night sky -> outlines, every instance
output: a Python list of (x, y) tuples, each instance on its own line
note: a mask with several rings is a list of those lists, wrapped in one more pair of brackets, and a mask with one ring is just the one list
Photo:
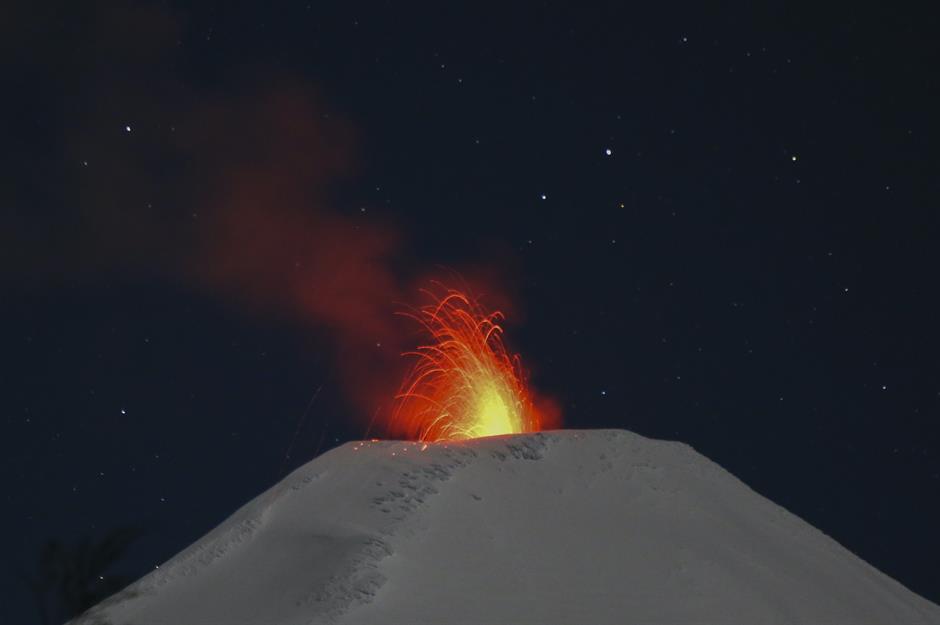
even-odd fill
[(6, 5), (0, 12), (4, 88), (0, 222), (4, 513), (3, 622), (39, 622), (30, 586), (44, 545), (53, 539), (71, 548), (130, 526), (140, 534), (98, 581), (135, 579), (172, 556), (293, 469), (333, 446), (365, 436), (370, 419), (385, 410), (406, 366), (399, 353), (415, 344), (414, 328), (394, 312), (423, 302), (418, 289), (434, 277), (461, 275), (485, 303), (507, 312), (506, 341), (522, 358), (537, 392), (558, 402), (566, 428), (623, 428), (648, 436), (683, 441), (920, 595), (940, 603), (940, 373), (937, 283), (940, 193), (938, 13), (909, 13), (888, 7), (800, 11), (789, 4), (704, 13), (698, 3), (663, 5), (529, 3), (410, 8), (398, 3), (101, 2)]

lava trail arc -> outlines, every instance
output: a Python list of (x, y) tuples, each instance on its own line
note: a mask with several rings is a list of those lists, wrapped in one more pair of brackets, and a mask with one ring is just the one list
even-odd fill
[(518, 354), (511, 354), (503, 342), (502, 314), (498, 309), (487, 313), (476, 299), (461, 291), (437, 285), (436, 289), (423, 291), (431, 303), (412, 311), (400, 313), (420, 323), (426, 343), (403, 355), (415, 361), (396, 396), (397, 403), (392, 417), (391, 430), (396, 434), (420, 441), (450, 441), (497, 435), (540, 431), (545, 425), (545, 414), (537, 408)]

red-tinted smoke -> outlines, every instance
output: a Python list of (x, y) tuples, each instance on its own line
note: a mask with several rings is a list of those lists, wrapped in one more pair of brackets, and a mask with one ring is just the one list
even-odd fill
[[(408, 240), (389, 220), (334, 198), (338, 189), (353, 181), (361, 148), (353, 125), (328, 107), (310, 83), (262, 66), (196, 86), (180, 70), (180, 41), (190, 36), (186, 19), (159, 4), (145, 7), (118, 0), (95, 6), (71, 5), (62, 23), (88, 23), (89, 27), (65, 34), (82, 53), (66, 73), (52, 59), (34, 64), (49, 92), (61, 94), (61, 104), (77, 122), (57, 137), (62, 178), (72, 184), (48, 202), (58, 210), (23, 210), (0, 214), (0, 247), (6, 256), (0, 274), (25, 289), (45, 288), (65, 284), (168, 280), (262, 313), (290, 317), (328, 338), (344, 392), (363, 424), (380, 408), (388, 411), (406, 365), (399, 353), (414, 346), (410, 329), (394, 312), (419, 300), (418, 287), (427, 285), (427, 267), (401, 267), (401, 253)], [(462, 267), (473, 291), (517, 320), (510, 301), (498, 293), (512, 263), (490, 254), (479, 270)], [(22, 201), (8, 202), (17, 206), (36, 195), (24, 188)]]

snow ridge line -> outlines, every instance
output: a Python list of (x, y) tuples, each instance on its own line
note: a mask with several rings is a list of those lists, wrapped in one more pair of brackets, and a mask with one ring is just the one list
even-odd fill
[[(332, 623), (351, 610), (372, 601), (386, 581), (385, 576), (378, 570), (381, 562), (394, 554), (390, 541), (396, 534), (396, 528), (400, 523), (423, 507), (432, 496), (440, 492), (438, 486), (449, 480), (462, 468), (469, 465), (479, 454), (474, 450), (467, 448), (455, 448), (445, 450), (443, 462), (433, 462), (423, 466), (403, 457), (399, 460), (407, 463), (399, 475), (399, 480), (381, 495), (374, 497), (370, 503), (370, 508), (387, 517), (389, 522), (380, 531), (381, 536), (373, 536), (366, 538), (360, 551), (350, 558), (339, 572), (330, 577), (326, 584), (310, 593), (299, 601), (298, 605), (313, 603), (317, 604), (317, 616), (310, 624)], [(385, 486), (384, 482), (378, 481), (375, 486)]]
[[(347, 564), (323, 586), (313, 591), (298, 603), (318, 603), (318, 617), (309, 623), (332, 623), (354, 608), (372, 602), (387, 579), (378, 568), (384, 559), (395, 555), (390, 541), (397, 535), (400, 524), (427, 505), (432, 497), (440, 492), (440, 486), (449, 481), (461, 470), (476, 461), (482, 452), (468, 445), (454, 444), (434, 451), (444, 457), (427, 463), (419, 454), (408, 458), (399, 455), (399, 461), (406, 463), (399, 475), (398, 480), (370, 502), (370, 508), (386, 516), (390, 522), (380, 531), (381, 535), (368, 538), (359, 552), (348, 560)], [(491, 449), (488, 454), (500, 461), (541, 459), (547, 447), (547, 437), (538, 434), (530, 440), (506, 442), (504, 449)], [(387, 486), (381, 480), (375, 486)]]

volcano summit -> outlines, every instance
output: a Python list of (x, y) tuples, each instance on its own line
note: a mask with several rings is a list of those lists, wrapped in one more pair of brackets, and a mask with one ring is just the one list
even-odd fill
[(145, 577), (76, 620), (77, 624), (273, 625), (398, 623), (669, 624), (685, 623), (940, 624), (940, 609), (871, 567), (830, 538), (763, 497), (685, 444), (652, 440), (621, 430), (557, 431), (432, 444), (388, 441), (348, 443), (316, 458), (237, 511), (209, 534)]

